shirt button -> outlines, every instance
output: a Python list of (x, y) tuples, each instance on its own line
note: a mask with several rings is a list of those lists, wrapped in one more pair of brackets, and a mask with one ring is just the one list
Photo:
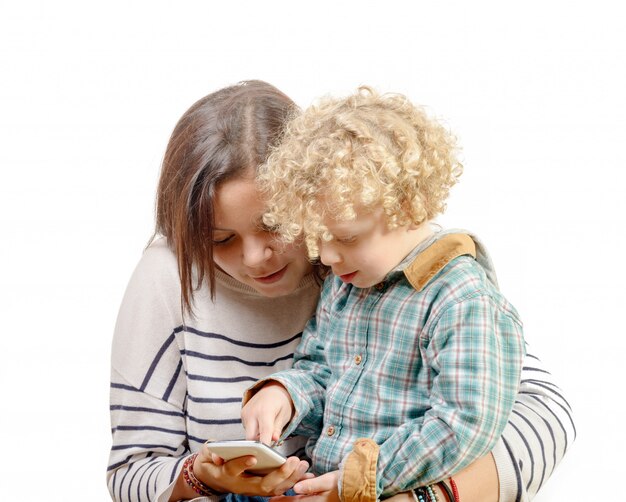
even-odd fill
[(356, 365), (360, 365), (360, 364), (362, 361), (362, 357), (361, 355), (357, 355), (354, 357), (354, 361)]
[(328, 427), (326, 432), (329, 437), (334, 435), (335, 431), (335, 427), (331, 425), (331, 426)]
[(384, 282), (379, 282), (381, 283), (377, 283), (374, 287), (375, 287), (375, 289), (379, 290), (379, 291), (383, 289), (385, 285), (384, 286)]

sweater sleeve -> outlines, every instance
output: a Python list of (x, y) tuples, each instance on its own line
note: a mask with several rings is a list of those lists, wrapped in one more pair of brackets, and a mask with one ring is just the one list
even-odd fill
[(564, 392), (558, 385), (554, 377), (540, 359), (536, 356), (536, 352), (527, 344), (527, 351), (521, 375), (520, 387), (512, 413), (500, 440), (492, 452), (497, 467), (500, 487), (500, 500), (531, 500), (548, 480), (576, 437), (576, 431), (573, 412)]
[(433, 325), (427, 342), (423, 347), (425, 358), (433, 368), (434, 377), (429, 409), (423, 418), (408, 421), (379, 446), (377, 493), (386, 496), (441, 479), (463, 468), (492, 449), (505, 427), (518, 390), (524, 347), (521, 324), (515, 315), (501, 308), (487, 295), (480, 295), (473, 298), (467, 298), (447, 308)]
[(119, 313), (113, 339), (111, 373), (110, 403), (112, 442), (107, 473), (108, 486), (112, 499), (119, 502), (144, 500), (167, 501), (188, 450), (184, 411), (186, 388), (180, 351), (177, 345), (175, 327), (180, 325), (180, 314), (171, 300), (179, 298), (178, 281), (173, 254), (165, 247), (152, 245), (144, 254), (130, 280)]

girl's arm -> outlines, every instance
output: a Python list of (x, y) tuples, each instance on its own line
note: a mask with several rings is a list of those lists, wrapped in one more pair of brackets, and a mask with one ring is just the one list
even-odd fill
[[(454, 475), (454, 480), (463, 502), (511, 502), (518, 499), (513, 498), (499, 499), (499, 484), (498, 473), (492, 455), (489, 454), (477, 460), (461, 471)], [(299, 496), (306, 495), (306, 498), (288, 497), (281, 497), (274, 499), (274, 502), (330, 502), (337, 502), (339, 498), (337, 490), (338, 471), (297, 483), (293, 488)], [(412, 492), (402, 492), (384, 500), (391, 502), (415, 502)], [(431, 486), (435, 492), (439, 501), (447, 501), (444, 491), (437, 483)], [(356, 500), (344, 498), (343, 502), (356, 502)], [(450, 480), (445, 481), (450, 490)], [(363, 502), (364, 498), (358, 499)]]
[(175, 328), (181, 324), (182, 320), (175, 304), (180, 295), (175, 260), (168, 248), (151, 246), (144, 253), (130, 280), (120, 308), (113, 338), (111, 369), (110, 405), (112, 436), (112, 444), (107, 472), (108, 486), (112, 499), (119, 502), (145, 500), (168, 501), (170, 488), (180, 472), (184, 458), (188, 455), (185, 409), (186, 385), (180, 351), (177, 345)]

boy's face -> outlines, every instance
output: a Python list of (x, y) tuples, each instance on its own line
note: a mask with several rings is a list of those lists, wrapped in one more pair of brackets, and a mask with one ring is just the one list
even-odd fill
[(349, 221), (337, 221), (329, 216), (323, 221), (334, 238), (329, 241), (320, 241), (319, 246), (320, 261), (331, 268), (334, 274), (339, 276), (341, 280), (360, 288), (370, 287), (378, 283), (410, 253), (413, 248), (431, 233), (428, 222), (417, 227), (411, 226), (398, 227), (391, 230), (387, 227), (386, 219), (382, 208), (371, 211), (356, 206), (357, 219)]

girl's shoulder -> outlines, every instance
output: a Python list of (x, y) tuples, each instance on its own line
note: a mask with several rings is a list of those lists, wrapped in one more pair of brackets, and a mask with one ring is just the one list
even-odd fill
[(181, 316), (176, 312), (180, 310), (180, 284), (176, 256), (167, 244), (166, 239), (160, 238), (153, 241), (143, 252), (129, 280), (122, 303), (120, 316), (127, 310), (144, 312), (151, 311), (153, 316), (157, 312), (163, 314), (165, 310), (177, 318)]
[(160, 267), (177, 268), (177, 262), (176, 255), (167, 242), (167, 239), (163, 237), (158, 237), (151, 242), (145, 249), (142, 255), (140, 263), (144, 261), (146, 265), (156, 265)]
[(160, 288), (166, 287), (168, 290), (172, 287), (175, 289), (180, 289), (179, 283), (178, 266), (176, 255), (169, 246), (166, 239), (162, 237), (156, 239), (144, 250), (134, 271), (132, 280), (136, 280), (142, 285), (159, 287)]

